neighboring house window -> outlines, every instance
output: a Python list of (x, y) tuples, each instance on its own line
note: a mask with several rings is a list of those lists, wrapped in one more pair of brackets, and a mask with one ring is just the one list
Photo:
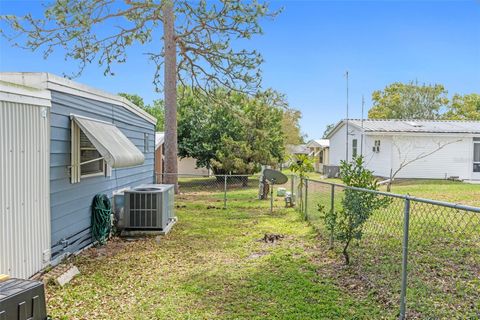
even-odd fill
[(323, 164), (324, 155), (324, 151), (322, 149), (319, 153), (319, 163)]
[(473, 172), (480, 172), (480, 138), (474, 138), (474, 147), (473, 166)]
[(372, 151), (374, 152), (378, 152), (376, 153), (380, 152), (380, 140), (376, 140), (375, 139), (373, 148)]
[(358, 152), (358, 146), (357, 139), (353, 139), (352, 142), (352, 157), (356, 157)]
[(80, 129), (80, 171), (81, 177), (96, 176), (105, 174), (105, 164), (103, 158), (90, 141), (84, 133)]
[(144, 153), (147, 153), (149, 149), (149, 135), (148, 133), (144, 133)]

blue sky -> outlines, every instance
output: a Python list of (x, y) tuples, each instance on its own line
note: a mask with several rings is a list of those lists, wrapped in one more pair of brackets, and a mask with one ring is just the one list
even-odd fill
[[(345, 71), (350, 70), (350, 117), (361, 117), (361, 97), (365, 94), (366, 110), (372, 105), (370, 99), (372, 91), (383, 88), (391, 82), (416, 80), (427, 83), (440, 83), (446, 86), (450, 94), (480, 92), (480, 1), (310, 1), (273, 1), (272, 7), (284, 7), (282, 14), (274, 20), (265, 20), (263, 24), (265, 34), (250, 41), (234, 44), (258, 49), (264, 55), (263, 76), (263, 86), (273, 88), (286, 94), (291, 105), (303, 112), (302, 129), (310, 138), (317, 138), (321, 136), (327, 124), (336, 122), (345, 116)], [(152, 86), (153, 66), (142, 56), (143, 48), (138, 47), (131, 50), (126, 64), (114, 68), (115, 77), (104, 77), (102, 70), (93, 64), (76, 80), (111, 92), (128, 92), (141, 94), (147, 102), (159, 97)], [(40, 52), (31, 52), (12, 47), (2, 38), (0, 44), (0, 71), (46, 71), (57, 74), (67, 73), (76, 71), (75, 65), (64, 61), (62, 52), (57, 52), (45, 61)], [(41, 1), (10, 1), (0, 0), (0, 14), (24, 14), (31, 11), (36, 16), (41, 13)]]

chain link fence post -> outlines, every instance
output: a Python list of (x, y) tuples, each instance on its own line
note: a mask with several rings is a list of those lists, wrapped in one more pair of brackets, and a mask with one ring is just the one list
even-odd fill
[(408, 196), (405, 198), (404, 211), (403, 245), (402, 260), (402, 278), (400, 300), (400, 311), (399, 320), (403, 320), (406, 319), (406, 302), (407, 280), (407, 274), (408, 260), (407, 262), (408, 254), (409, 230), (410, 203), (410, 199)]
[(291, 175), (291, 194), (293, 198), (294, 196), (294, 192), (295, 194), (294, 189), (294, 183), (295, 175)]
[(225, 175), (224, 178), (224, 204), (223, 209), (227, 209), (227, 175)]
[(307, 202), (308, 198), (308, 179), (305, 179), (305, 198), (304, 213), (305, 219), (307, 222), (308, 218), (308, 206)]
[(302, 214), (304, 213), (303, 200), (303, 189), (304, 179), (301, 177), (299, 177), (299, 183), (297, 187), (298, 199), (298, 209), (297, 207), (298, 212)]
[[(331, 186), (331, 206), (330, 211), (331, 209), (331, 214), (333, 215), (335, 208), (335, 186), (333, 183)], [(329, 242), (329, 248), (332, 249), (333, 249), (334, 243), (334, 230), (332, 229), (330, 233)]]

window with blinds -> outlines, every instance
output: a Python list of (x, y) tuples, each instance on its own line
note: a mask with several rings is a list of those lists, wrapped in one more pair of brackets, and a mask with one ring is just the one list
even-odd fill
[(71, 183), (79, 183), (82, 178), (105, 175), (106, 176), (110, 176), (112, 170), (106, 164), (101, 155), (75, 121), (71, 120), (71, 166), (70, 177)]
[(100, 153), (96, 149), (90, 141), (83, 131), (80, 131), (80, 169), (81, 177), (104, 174), (105, 172), (105, 164), (103, 159)]

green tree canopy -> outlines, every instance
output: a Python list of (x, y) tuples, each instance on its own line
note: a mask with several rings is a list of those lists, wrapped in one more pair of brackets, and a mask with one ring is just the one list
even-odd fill
[(335, 124), (328, 124), (325, 129), (322, 137), (323, 138), (325, 139), (331, 131), (335, 128)]
[[(216, 173), (251, 173), (258, 172), (261, 164), (274, 165), (281, 161), (284, 155), (284, 136), (281, 125), (283, 109), (269, 104), (270, 100), (264, 93), (260, 93), (253, 97), (244, 94), (218, 89), (208, 95), (200, 95), (190, 88), (184, 88), (178, 106), (179, 114), (178, 132), (179, 156), (196, 158), (199, 166), (211, 168)], [(212, 94), (215, 99), (211, 99)]]
[(436, 119), (440, 118), (441, 111), (446, 107), (449, 101), (447, 97), (447, 92), (443, 85), (439, 84), (429, 85), (424, 84), (420, 85), (416, 82), (411, 81), (407, 84), (396, 82), (388, 86), (383, 90), (374, 91), (372, 95), (373, 106), (368, 113), (368, 117), (372, 119)]
[(144, 99), (140, 96), (137, 94), (122, 93), (118, 93), (118, 95), (125, 98), (137, 106), (143, 109), (145, 108), (145, 106)]
[(451, 102), (448, 107), (448, 111), (444, 114), (443, 118), (449, 120), (480, 120), (480, 94), (471, 93), (473, 94), (462, 95), (456, 94), (453, 97)]
[(296, 145), (304, 143), (304, 137), (301, 132), (300, 124), (299, 122), (302, 116), (301, 111), (289, 108), (283, 109), (282, 124), (282, 130), (285, 136), (284, 142), (284, 146), (291, 145)]
[[(129, 1), (97, 0), (93, 1), (75, 0), (54, 0), (45, 5), (43, 16), (35, 18), (31, 13), (21, 17), (10, 15), (0, 16), (8, 27), (0, 29), (0, 33), (8, 38), (14, 45), (34, 51), (43, 51), (43, 56), (47, 57), (58, 49), (64, 50), (65, 58), (79, 61), (79, 70), (74, 76), (80, 74), (88, 64), (94, 63), (104, 70), (104, 74), (113, 75), (113, 66), (127, 62), (127, 52), (131, 46), (139, 46), (143, 48), (146, 57), (151, 60), (154, 71), (153, 82), (158, 90), (163, 89), (165, 106), (165, 172), (177, 174), (177, 82), (183, 85), (190, 84), (207, 93), (218, 87), (223, 87), (244, 92), (254, 92), (259, 88), (261, 76), (259, 67), (263, 60), (258, 51), (232, 46), (232, 41), (239, 39), (250, 39), (254, 36), (262, 33), (260, 22), (264, 17), (274, 17), (279, 11), (271, 12), (265, 2), (236, 0), (220, 1), (161, 0)], [(177, 175), (168, 175), (165, 181), (177, 185)]]
[(138, 95), (139, 94), (118, 93), (118, 95), (123, 97), (127, 99), (131, 102), (138, 106), (157, 119), (156, 127), (156, 131), (164, 131), (165, 117), (165, 109), (163, 100), (157, 99), (153, 101), (153, 106), (148, 104), (146, 105), (143, 98)]

